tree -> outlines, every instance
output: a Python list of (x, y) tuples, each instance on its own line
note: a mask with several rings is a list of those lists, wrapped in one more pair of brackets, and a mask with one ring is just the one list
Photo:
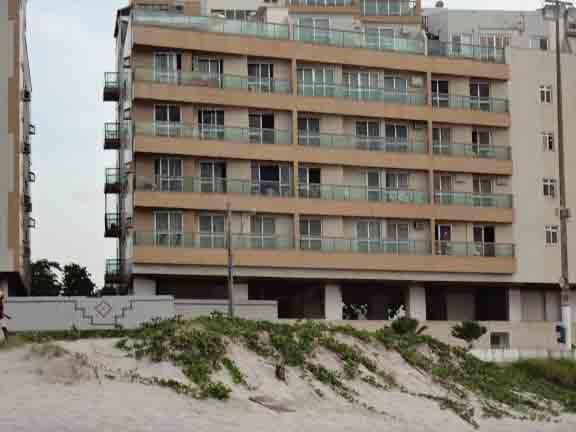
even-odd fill
[(88, 272), (87, 268), (74, 263), (72, 263), (65, 266), (63, 270), (62, 288), (64, 296), (93, 296), (96, 286), (92, 280), (92, 275)]
[(57, 271), (59, 272), (62, 270), (60, 264), (46, 259), (42, 259), (32, 263), (31, 268), (31, 296), (59, 296), (62, 287), (58, 277)]
[(474, 345), (474, 342), (484, 335), (487, 331), (486, 327), (482, 326), (478, 323), (474, 321), (465, 321), (460, 324), (453, 326), (452, 329), (451, 335), (456, 338), (466, 341), (468, 346), (468, 349), (472, 349)]
[(400, 317), (392, 322), (391, 327), (394, 332), (399, 335), (420, 335), (428, 329), (427, 326), (420, 326), (418, 320), (413, 318), (405, 317)]

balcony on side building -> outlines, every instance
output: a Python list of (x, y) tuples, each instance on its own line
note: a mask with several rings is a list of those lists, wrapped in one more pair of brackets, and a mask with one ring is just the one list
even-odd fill
[(119, 75), (117, 72), (106, 72), (105, 75), (103, 97), (104, 102), (118, 102), (120, 98), (120, 94)]
[(443, 256), (482, 257), (515, 257), (515, 245), (507, 243), (496, 243), (474, 242), (441, 241), (440, 241), (436, 241), (436, 254)]
[(448, 206), (452, 205), (457, 206), (480, 207), (488, 208), (511, 209), (513, 208), (513, 194), (495, 193), (478, 193), (456, 192), (435, 192), (435, 203), (439, 205)]
[(453, 109), (477, 111), (497, 113), (509, 113), (509, 100), (504, 98), (484, 97), (436, 93), (432, 93), (432, 106), (436, 108), (448, 108)]
[(460, 157), (486, 159), (504, 160), (508, 161), (512, 159), (512, 150), (510, 146), (485, 145), (469, 143), (455, 143), (451, 142), (447, 143), (439, 142), (433, 142), (433, 151), (435, 155), (454, 157)]
[(104, 150), (119, 150), (121, 146), (120, 128), (120, 124), (116, 122), (116, 123), (105, 123), (104, 140)]
[(116, 213), (105, 213), (105, 238), (120, 238), (122, 229), (121, 224), (121, 217), (119, 213), (115, 212)]
[(122, 284), (126, 282), (126, 275), (124, 271), (124, 267), (123, 262), (119, 259), (114, 258), (112, 259), (107, 259), (105, 263), (105, 284)]
[(118, 194), (122, 193), (123, 188), (124, 184), (120, 170), (117, 168), (108, 168), (105, 172), (105, 194)]
[(429, 203), (428, 192), (405, 189), (398, 189), (345, 185), (315, 184), (307, 183), (299, 185), (299, 198), (344, 201), (369, 201), (395, 203), (416, 204), (422, 205)]
[(310, 147), (315, 147), (344, 150), (358, 150), (379, 152), (400, 153), (414, 153), (423, 154), (427, 153), (427, 146), (425, 140), (392, 138), (380, 136), (366, 136), (348, 135), (305, 132), (300, 131), (299, 136), (299, 145)]

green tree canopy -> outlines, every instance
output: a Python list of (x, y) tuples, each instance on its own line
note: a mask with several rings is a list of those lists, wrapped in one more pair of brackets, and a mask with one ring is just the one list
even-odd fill
[(60, 282), (58, 272), (62, 271), (60, 264), (46, 259), (44, 259), (33, 262), (31, 266), (31, 296), (58, 296), (62, 287)]
[(88, 272), (87, 268), (74, 263), (72, 263), (65, 266), (63, 270), (62, 287), (64, 297), (65, 296), (93, 296), (96, 289), (96, 286), (92, 280), (92, 275)]

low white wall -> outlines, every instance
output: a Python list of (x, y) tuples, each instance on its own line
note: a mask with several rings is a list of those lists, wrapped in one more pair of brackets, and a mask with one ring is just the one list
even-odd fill
[[(228, 313), (228, 304), (227, 300), (184, 300), (176, 299), (174, 302), (176, 314), (186, 318), (193, 318), (210, 315), (211, 313), (216, 311), (226, 314)], [(235, 312), (236, 316), (247, 319), (264, 320), (278, 320), (278, 310), (277, 301), (262, 301), (250, 300), (248, 301), (237, 301), (235, 305)]]
[(528, 359), (569, 359), (576, 360), (576, 352), (541, 350), (525, 350), (510, 349), (506, 350), (471, 350), (471, 354), (483, 361), (500, 363), (513, 362)]
[(74, 326), (79, 329), (85, 330), (92, 329), (111, 329), (118, 325), (124, 328), (135, 328), (142, 324), (155, 318), (170, 318), (175, 315), (174, 302), (172, 296), (130, 297), (118, 297), (89, 298), (85, 297), (32, 297), (20, 298), (12, 297), (8, 299), (5, 312), (12, 318), (8, 323), (9, 331), (56, 330), (66, 330)]

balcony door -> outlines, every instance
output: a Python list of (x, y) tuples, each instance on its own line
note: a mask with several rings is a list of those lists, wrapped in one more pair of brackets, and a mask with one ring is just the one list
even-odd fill
[(387, 227), (387, 235), (389, 243), (387, 249), (388, 253), (389, 252), (400, 254), (406, 254), (410, 252), (410, 224), (403, 222), (396, 222), (392, 223), (389, 223)]
[(443, 127), (437, 128), (433, 128), (432, 135), (434, 152), (440, 154), (451, 154), (451, 148), (452, 136), (450, 128)]
[(200, 137), (206, 139), (223, 140), (225, 136), (224, 119), (224, 110), (220, 109), (200, 109), (198, 112), (198, 124)]
[(385, 126), (385, 130), (386, 144), (389, 149), (393, 151), (402, 152), (408, 151), (408, 126), (401, 124), (387, 123)]
[(384, 86), (386, 102), (391, 103), (407, 103), (408, 84), (408, 80), (406, 78), (396, 75), (388, 75), (384, 77), (383, 82)]
[(298, 70), (299, 94), (306, 96), (333, 96), (335, 93), (335, 71), (333, 68), (325, 67), (300, 67)]
[(299, 144), (307, 146), (320, 146), (321, 142), (320, 133), (320, 119), (311, 117), (301, 117), (298, 119), (299, 139)]
[(382, 227), (380, 221), (358, 221), (356, 224), (356, 244), (358, 252), (377, 252), (382, 250)]
[(251, 217), (250, 222), (251, 227), (250, 246), (251, 248), (260, 249), (276, 249), (276, 228), (275, 217), (256, 215)]
[(252, 193), (273, 196), (290, 196), (292, 188), (291, 181), (291, 170), (289, 165), (261, 163), (253, 163), (252, 168)]
[(437, 254), (445, 256), (452, 255), (452, 226), (448, 224), (436, 224), (436, 231), (435, 235), (437, 243)]
[(307, 198), (321, 198), (321, 169), (316, 167), (299, 167), (299, 191), (300, 197)]
[(155, 186), (157, 190), (169, 192), (183, 192), (183, 185), (184, 181), (183, 174), (183, 160), (176, 158), (161, 158), (159, 159), (155, 159), (154, 163), (155, 177)]
[(481, 226), (474, 226), (473, 230), (474, 240), (474, 255), (487, 256), (491, 257), (495, 256), (495, 227), (491, 225), (483, 225)]
[(386, 171), (386, 194), (387, 200), (392, 201), (407, 202), (411, 202), (411, 198), (409, 190), (410, 178), (410, 174), (405, 172), (397, 171)]
[(322, 250), (322, 218), (310, 218), (306, 217), (300, 219), (300, 248), (304, 250)]
[(221, 161), (200, 161), (200, 191), (204, 193), (211, 193), (215, 192), (220, 193), (227, 193), (227, 172), (226, 163)]
[(470, 92), (470, 103), (472, 108), (477, 109), (483, 111), (490, 111), (491, 106), (490, 101), (490, 84), (485, 81), (472, 81), (469, 86)]
[(494, 197), (490, 195), (492, 195), (494, 191), (494, 180), (490, 177), (478, 176), (474, 176), (473, 181), (474, 205), (482, 207), (492, 207), (494, 204)]
[(472, 132), (472, 151), (476, 156), (485, 158), (493, 156), (492, 139), (492, 134), (490, 130), (484, 129), (474, 128)]
[(275, 144), (275, 119), (273, 113), (249, 113), (249, 134), (251, 143), (264, 144)]
[(179, 211), (158, 211), (154, 213), (155, 234), (154, 235), (156, 245), (164, 247), (183, 247), (183, 214)]
[(453, 203), (454, 176), (447, 174), (440, 174), (435, 176), (434, 181), (434, 187), (436, 195), (436, 202), (443, 205), (447, 205)]
[(370, 27), (365, 29), (365, 40), (368, 47), (374, 49), (389, 50), (393, 50), (396, 45), (396, 33), (394, 28), (384, 27)]
[(208, 82), (214, 87), (222, 87), (223, 83), (223, 59), (219, 58), (211, 57), (194, 57), (193, 61), (194, 71), (200, 72), (200, 79)]
[(356, 148), (364, 150), (381, 150), (383, 146), (382, 145), (381, 129), (379, 121), (363, 120), (359, 120), (355, 122), (356, 142)]
[(449, 80), (440, 80), (434, 79), (431, 84), (432, 86), (431, 92), (432, 94), (432, 105), (436, 107), (449, 107)]
[(180, 136), (182, 127), (181, 122), (181, 107), (178, 105), (154, 105), (154, 117), (155, 133), (157, 136), (170, 137), (176, 137)]
[(343, 83), (347, 88), (347, 96), (355, 99), (366, 100), (372, 100), (377, 98), (378, 94), (378, 88), (381, 87), (380, 78), (380, 74), (377, 72), (361, 71), (343, 71)]
[(248, 63), (248, 89), (261, 92), (269, 92), (273, 91), (274, 75), (274, 65), (270, 63)]
[(198, 219), (199, 233), (199, 242), (201, 248), (207, 248), (211, 249), (218, 248), (226, 248), (225, 219), (226, 219), (224, 215), (200, 215)]
[(328, 43), (330, 40), (330, 19), (326, 17), (304, 17), (302, 16), (298, 18), (297, 32), (299, 41), (308, 42)]
[(154, 80), (163, 83), (178, 83), (182, 67), (182, 57), (180, 53), (164, 52), (156, 52), (154, 55)]
[(365, 174), (366, 199), (372, 201), (379, 201), (383, 199), (383, 191), (382, 180), (383, 172), (378, 169), (371, 169), (365, 171), (364, 176)]
[(463, 57), (474, 57), (473, 36), (472, 34), (464, 33), (457, 34), (452, 34), (451, 40), (452, 42), (451, 46), (452, 50), (452, 55)]

